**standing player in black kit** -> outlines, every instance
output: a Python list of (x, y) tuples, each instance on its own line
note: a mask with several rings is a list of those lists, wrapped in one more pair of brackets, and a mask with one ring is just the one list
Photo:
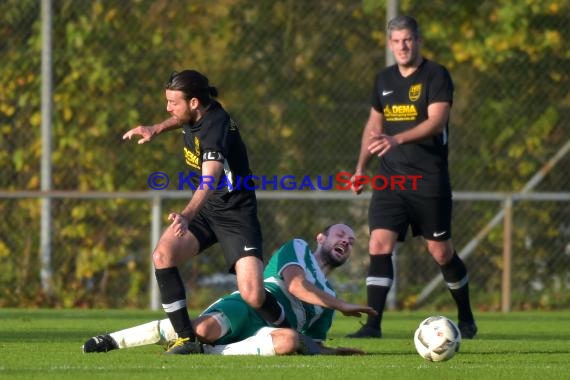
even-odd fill
[[(369, 227), (371, 236), (369, 241), (370, 265), (366, 280), (368, 304), (378, 312), (378, 316), (369, 316), (365, 325), (347, 337), (358, 338), (378, 338), (382, 336), (381, 321), (386, 299), (394, 277), (392, 254), (397, 241), (403, 241), (410, 225), (414, 236), (421, 235), (425, 239), (429, 253), (440, 267), (444, 279), (457, 305), (459, 325), (463, 339), (471, 339), (476, 335), (477, 329), (470, 305), (467, 269), (455, 250), (451, 238), (452, 197), (448, 166), (448, 124), (453, 95), (453, 85), (450, 75), (444, 66), (423, 58), (420, 52), (421, 40), (418, 24), (412, 17), (399, 16), (389, 22), (387, 30), (388, 43), (397, 63), (379, 72), (375, 79), (369, 118), (364, 128), (359, 157), (354, 176), (363, 175), (367, 163), (372, 156), (380, 157), (379, 174), (389, 178), (393, 176), (422, 176), (417, 182), (416, 192), (409, 185), (402, 189), (397, 187), (393, 190), (374, 190), (369, 208)], [(362, 186), (355, 186), (354, 190), (358, 195), (362, 190)]]
[[(251, 174), (246, 148), (241, 138), (237, 124), (213, 97), (217, 96), (217, 89), (209, 85), (208, 78), (195, 70), (186, 70), (179, 73), (173, 73), (165, 87), (167, 110), (172, 117), (158, 124), (150, 126), (138, 126), (124, 134), (123, 139), (140, 136), (139, 144), (148, 142), (161, 133), (181, 128), (184, 141), (184, 154), (186, 165), (192, 176), (194, 188), (191, 199), (182, 211), (170, 213), (168, 217), (172, 223), (163, 233), (152, 255), (163, 307), (179, 337), (166, 353), (187, 354), (196, 353), (200, 350), (187, 309), (184, 284), (177, 267), (217, 242), (221, 244), (229, 272), (236, 274), (238, 288), (244, 300), (273, 326), (288, 327), (282, 308), (271, 294), (265, 291), (263, 284), (263, 261), (261, 229), (257, 214), (257, 202), (252, 183), (246, 185), (235, 183)], [(200, 184), (202, 178), (206, 183)]]

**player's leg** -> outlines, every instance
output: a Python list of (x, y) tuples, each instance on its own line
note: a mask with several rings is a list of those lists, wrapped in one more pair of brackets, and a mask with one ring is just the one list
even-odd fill
[[(201, 343), (210, 344), (217, 341), (229, 333), (232, 327), (232, 325), (225, 313), (215, 310), (217, 311), (206, 311), (198, 317), (193, 320), (193, 324), (197, 336)], [(234, 321), (234, 328), (239, 328), (239, 322)], [(223, 299), (216, 301), (219, 302), (223, 302)]]
[(122, 330), (115, 332), (109, 334), (117, 344), (120, 349), (135, 347), (154, 344), (163, 345), (177, 338), (177, 335), (169, 319), (164, 319), (162, 320), (157, 320)]
[(420, 226), (421, 232), (427, 243), (427, 248), (433, 258), (439, 266), (445, 282), (458, 308), (458, 326), (462, 333), (462, 337), (466, 339), (472, 339), (478, 331), (470, 305), (468, 272), (464, 263), (455, 251), (451, 238), (452, 201), (451, 197), (437, 197), (428, 199), (423, 199), (421, 205), (418, 204)]
[(439, 266), (445, 282), (457, 306), (458, 312), (458, 326), (464, 339), (471, 339), (477, 334), (477, 327), (475, 323), (470, 303), (468, 274), (467, 269), (464, 263), (454, 250), (451, 240), (440, 242), (438, 241), (428, 240), (428, 249), (430, 253)]
[(261, 315), (270, 325), (275, 326), (285, 327), (289, 326), (284, 309), (273, 295), (264, 288), (263, 283), (263, 262), (259, 258), (252, 256), (247, 256), (239, 258), (235, 265), (237, 285), (243, 299)]
[(295, 330), (288, 328), (281, 328), (265, 327), (258, 330), (253, 336), (237, 342), (223, 345), (204, 345), (204, 353), (222, 355), (250, 355), (265, 356), (284, 355), (296, 353), (299, 349), (299, 335)]
[(266, 291), (263, 284), (263, 272), (264, 268), (263, 259), (261, 227), (257, 215), (257, 206), (254, 198), (248, 198), (241, 203), (239, 209), (227, 210), (222, 216), (210, 215), (212, 220), (211, 225), (223, 249), (226, 261), (229, 265), (229, 271), (235, 273), (238, 289), (244, 301), (257, 311), (268, 323), (276, 327), (289, 327), (284, 310), (272, 294)]
[[(250, 306), (255, 309), (260, 309), (265, 301), (265, 294), (263, 282), (263, 262), (258, 256), (245, 256), (238, 258), (235, 262), (236, 283), (239, 291), (244, 301)], [(246, 252), (240, 252), (237, 254), (242, 254)], [(240, 251), (244, 248), (240, 247)]]
[(194, 320), (195, 330), (197, 335), (201, 342), (213, 345), (223, 345), (242, 341), (254, 335), (260, 329), (267, 326), (266, 322), (242, 299), (240, 294), (236, 292), (216, 301), (205, 310), (199, 317)]
[(107, 352), (112, 350), (128, 348), (154, 344), (164, 345), (168, 342), (177, 338), (177, 335), (172, 326), (169, 319), (157, 320), (136, 326), (107, 334), (95, 336), (86, 341), (82, 348), (84, 353)]
[(377, 312), (376, 316), (368, 316), (365, 324), (357, 331), (346, 336), (353, 338), (381, 338), (381, 324), (383, 313), (385, 307), (387, 296), (394, 280), (394, 273), (392, 259), (392, 252), (395, 246), (397, 239), (397, 234), (393, 231), (382, 229), (376, 229), (371, 232), (369, 245), (370, 257), (369, 255), (370, 262), (368, 272), (366, 279), (367, 299), (367, 304)]
[(202, 218), (200, 214), (190, 223), (189, 232), (181, 236), (176, 236), (171, 228), (166, 228), (153, 253), (153, 259), (156, 277), (161, 296), (162, 305), (178, 336), (177, 340), (168, 348), (167, 353), (184, 354), (199, 352), (199, 345), (195, 342), (196, 338), (187, 308), (185, 286), (177, 267), (198, 253), (200, 249), (204, 249), (213, 243), (212, 234), (202, 223)]
[(351, 338), (378, 338), (382, 337), (381, 323), (388, 293), (394, 280), (394, 272), (392, 260), (392, 253), (398, 240), (404, 240), (407, 224), (407, 218), (405, 208), (398, 197), (392, 192), (384, 192), (374, 191), (369, 210), (369, 224), (371, 232), (369, 243), (369, 257), (370, 263), (366, 279), (367, 299), (367, 304), (378, 312), (377, 316), (368, 316), (365, 324), (354, 333), (346, 335)]

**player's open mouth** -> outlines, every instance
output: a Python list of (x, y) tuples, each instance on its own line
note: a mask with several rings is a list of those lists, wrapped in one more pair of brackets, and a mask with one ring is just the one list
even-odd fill
[(336, 245), (333, 249), (333, 250), (341, 255), (343, 255), (345, 252), (345, 247), (341, 245)]

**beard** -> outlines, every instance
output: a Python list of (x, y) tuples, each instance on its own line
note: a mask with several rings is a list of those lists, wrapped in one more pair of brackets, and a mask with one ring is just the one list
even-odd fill
[(339, 267), (344, 264), (347, 258), (346, 256), (345, 258), (338, 260), (333, 254), (333, 247), (322, 247), (323, 259), (324, 260), (326, 265), (330, 266), (331, 268), (335, 268)]
[(189, 108), (179, 117), (175, 116), (177, 115), (171, 114), (171, 115), (175, 117), (181, 124), (188, 124), (191, 126), (195, 124), (197, 120), (198, 116), (198, 112), (196, 110), (192, 110)]
[(196, 123), (198, 115), (197, 111), (194, 111), (189, 109), (185, 116), (188, 118), (187, 124), (193, 125)]

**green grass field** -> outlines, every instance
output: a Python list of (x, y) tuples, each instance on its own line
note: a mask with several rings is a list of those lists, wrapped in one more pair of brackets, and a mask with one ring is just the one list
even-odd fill
[(343, 357), (339, 356), (229, 357), (201, 355), (187, 356), (162, 356), (162, 347), (152, 346), (114, 351), (104, 354), (82, 354), (80, 347), (85, 340), (94, 335), (127, 327), (162, 317), (162, 312), (106, 310), (36, 310), (0, 309), (0, 378), (90, 379), (94, 378), (133, 379), (249, 379), (439, 379), (570, 379), (570, 312), (478, 313), (479, 334), (476, 339), (463, 342), (459, 353), (449, 362), (431, 363), (421, 358), (415, 351), (412, 338), (413, 332), (422, 319), (438, 312), (386, 312), (383, 325), (384, 338), (380, 340), (354, 340), (342, 337), (358, 327), (358, 319), (338, 316), (326, 345), (358, 347), (368, 352), (366, 356)]

